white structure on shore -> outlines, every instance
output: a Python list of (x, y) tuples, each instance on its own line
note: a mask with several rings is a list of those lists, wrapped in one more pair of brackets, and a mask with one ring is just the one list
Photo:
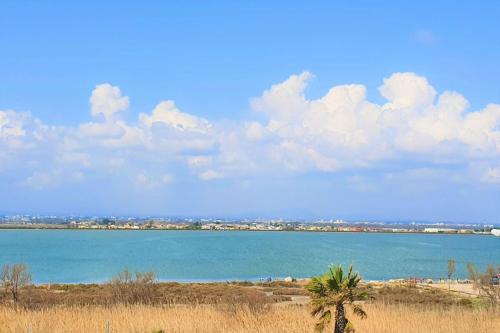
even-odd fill
[(456, 232), (456, 229), (448, 228), (439, 228), (431, 227), (429, 228), (424, 228), (424, 232), (429, 233), (443, 233)]
[(492, 229), (491, 231), (491, 235), (492, 234), (495, 236), (500, 237), (500, 229)]

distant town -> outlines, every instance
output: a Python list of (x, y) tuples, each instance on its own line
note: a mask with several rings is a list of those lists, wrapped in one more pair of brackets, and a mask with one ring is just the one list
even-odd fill
[(0, 229), (72, 229), (95, 230), (199, 230), (284, 231), (335, 232), (362, 232), (385, 233), (420, 233), (465, 234), (500, 235), (500, 226), (491, 224), (463, 224), (440, 222), (395, 222), (373, 221), (347, 221), (339, 219), (302, 220), (298, 221), (282, 219), (230, 219), (208, 218), (177, 218), (155, 217), (119, 217), (115, 216), (99, 217), (63, 216), (7, 215), (0, 217)]

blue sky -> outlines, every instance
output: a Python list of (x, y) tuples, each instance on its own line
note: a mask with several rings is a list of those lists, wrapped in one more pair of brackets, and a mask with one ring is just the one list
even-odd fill
[(495, 222), (500, 221), (500, 5), (494, 1), (472, 2), (433, 1), (410, 4), (394, 1), (295, 1), (117, 2), (3, 1), (0, 16), (0, 213), (125, 214), (316, 217)]

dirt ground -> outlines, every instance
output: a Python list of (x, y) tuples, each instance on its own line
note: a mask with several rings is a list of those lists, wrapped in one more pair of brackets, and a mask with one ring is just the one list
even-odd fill
[(424, 284), (421, 286), (425, 287), (434, 288), (441, 290), (449, 291), (456, 293), (466, 296), (474, 297), (479, 295), (479, 290), (475, 289), (472, 283), (465, 284), (463, 283), (452, 282), (448, 287), (448, 283), (432, 284)]

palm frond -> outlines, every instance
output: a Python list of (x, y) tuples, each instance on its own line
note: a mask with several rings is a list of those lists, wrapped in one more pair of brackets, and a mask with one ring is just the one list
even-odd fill
[(312, 293), (317, 294), (323, 294), (326, 292), (327, 286), (324, 277), (320, 276), (318, 277), (313, 277), (310, 282), (306, 287), (306, 289)]
[(339, 285), (343, 282), (344, 278), (343, 269), (341, 265), (337, 265), (339, 266), (333, 268), (333, 275), (334, 279)]
[(325, 301), (322, 299), (312, 299), (310, 305), (311, 303), (311, 315), (313, 316), (317, 316), (325, 311), (326, 307)]
[(316, 323), (315, 327), (315, 331), (319, 332), (323, 332), (326, 327), (330, 324), (332, 316), (332, 314), (330, 310), (326, 311), (321, 315), (319, 319)]
[(365, 300), (368, 299), (369, 296), (367, 292), (360, 292), (355, 295), (357, 299), (361, 300)]
[(323, 313), (319, 319), (327, 324), (330, 323), (332, 316), (332, 312), (329, 310)]
[(367, 318), (367, 314), (361, 306), (357, 304), (353, 304), (352, 307), (353, 313), (357, 315), (358, 316), (363, 319)]

